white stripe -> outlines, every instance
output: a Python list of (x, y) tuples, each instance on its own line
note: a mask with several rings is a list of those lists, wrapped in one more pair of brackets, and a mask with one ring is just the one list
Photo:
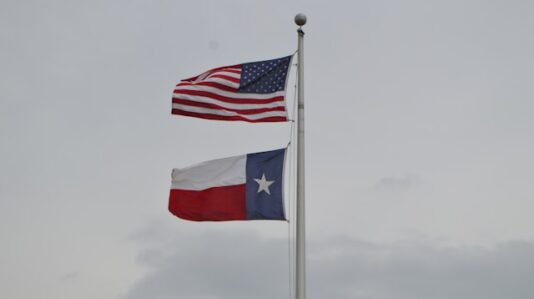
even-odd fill
[(189, 112), (199, 113), (204, 114), (208, 114), (224, 116), (240, 116), (247, 119), (252, 120), (257, 120), (262, 118), (273, 117), (287, 117), (286, 111), (275, 111), (265, 112), (254, 114), (248, 114), (246, 115), (231, 111), (213, 109), (198, 107), (191, 106), (178, 104), (173, 104), (173, 108)]
[[(285, 104), (283, 100), (270, 103), (263, 103), (259, 102), (258, 104), (241, 104), (229, 103), (221, 101), (208, 97), (191, 95), (183, 94), (179, 94), (172, 99), (180, 99), (192, 101), (202, 103), (207, 103), (217, 105), (225, 108), (242, 110), (251, 109), (273, 108), (276, 107), (285, 107)], [(173, 109), (175, 104), (173, 102)]]
[(211, 74), (207, 77), (209, 78), (215, 75), (222, 75), (234, 78), (239, 79), (241, 78), (240, 74), (237, 74), (232, 72), (228, 72), (224, 70), (220, 71), (218, 71)]
[(239, 88), (239, 83), (234, 82), (221, 78), (209, 78), (200, 82), (212, 82), (217, 83), (235, 88)]
[(212, 74), (223, 71), (224, 70), (234, 70), (241, 71), (241, 69), (239, 68), (224, 68), (224, 69), (213, 71), (207, 71), (197, 76), (197, 77), (196, 81), (200, 81), (205, 79), (205, 78), (210, 76)]
[[(192, 82), (179, 82), (181, 83), (177, 84), (177, 88), (182, 88), (186, 86), (199, 86), (201, 85), (196, 85), (196, 83), (205, 82), (210, 82), (217, 83), (234, 88), (239, 88), (239, 83), (237, 83), (220, 78), (211, 78), (203, 80)], [(184, 84), (185, 85), (180, 85), (180, 84)]]
[(237, 156), (219, 159), (204, 162), (182, 169), (173, 169), (171, 189), (192, 190), (204, 190), (212, 187), (240, 185), (246, 183), (246, 155)]
[(190, 85), (188, 86), (177, 86), (175, 90), (174, 96), (176, 97), (178, 92), (181, 90), (193, 90), (210, 92), (216, 94), (227, 97), (231, 98), (240, 99), (240, 98), (247, 99), (257, 99), (259, 100), (270, 99), (277, 96), (284, 96), (286, 91), (280, 91), (266, 94), (248, 93), (243, 93), (229, 92), (225, 91), (215, 88), (207, 86), (195, 85)]

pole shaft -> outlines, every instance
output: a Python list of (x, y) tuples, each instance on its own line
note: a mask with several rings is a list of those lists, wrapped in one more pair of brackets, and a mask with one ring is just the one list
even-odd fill
[(296, 299), (305, 299), (305, 294), (306, 290), (305, 283), (305, 264), (306, 260), (305, 241), (305, 167), (305, 162), (304, 115), (304, 68), (303, 64), (304, 58), (303, 52), (304, 32), (300, 27), (298, 30), (298, 67), (297, 71), (298, 85), (298, 118), (297, 129), (298, 133), (297, 150), (298, 155), (297, 160), (297, 203), (296, 208), (297, 212), (296, 219)]

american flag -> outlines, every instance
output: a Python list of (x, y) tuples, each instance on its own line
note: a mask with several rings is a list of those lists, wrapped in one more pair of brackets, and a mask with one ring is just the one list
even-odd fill
[(285, 100), (285, 88), (292, 55), (281, 58), (216, 68), (203, 73), (195, 77), (182, 80), (174, 90), (172, 101), (172, 114), (208, 119), (232, 121), (261, 122), (282, 122), (287, 121), (287, 114)]

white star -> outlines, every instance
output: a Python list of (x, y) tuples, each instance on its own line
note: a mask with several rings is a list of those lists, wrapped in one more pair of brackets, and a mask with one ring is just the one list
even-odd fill
[(266, 180), (265, 175), (265, 173), (264, 172), (261, 179), (253, 179), (259, 184), (257, 193), (260, 193), (261, 191), (265, 191), (266, 193), (270, 195), (270, 193), (269, 186), (274, 183), (274, 179), (273, 181), (270, 181)]

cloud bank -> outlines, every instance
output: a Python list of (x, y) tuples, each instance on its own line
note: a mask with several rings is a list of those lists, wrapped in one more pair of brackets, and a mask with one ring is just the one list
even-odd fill
[[(534, 275), (534, 242), (521, 241), (502, 243), (490, 248), (470, 247), (443, 248), (430, 241), (409, 241), (386, 244), (377, 244), (344, 237), (339, 237), (326, 240), (316, 240), (308, 243), (308, 298), (318, 298), (410, 299), (417, 298), (434, 299), (467, 298), (473, 299), (534, 298), (534, 287), (531, 280)], [(287, 241), (282, 239), (262, 238), (250, 232), (236, 232), (214, 231), (194, 235), (176, 231), (172, 237), (158, 241), (151, 237), (138, 236), (137, 240), (145, 243), (146, 248), (139, 254), (139, 262), (150, 269), (148, 274), (132, 286), (122, 298), (127, 299), (151, 298), (156, 299), (181, 298), (195, 299), (250, 298), (268, 299), (277, 298), (289, 298)]]

